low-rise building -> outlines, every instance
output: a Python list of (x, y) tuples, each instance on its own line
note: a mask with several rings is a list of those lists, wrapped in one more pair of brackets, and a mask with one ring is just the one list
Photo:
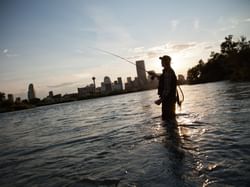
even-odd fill
[(96, 90), (95, 91), (95, 87), (94, 84), (91, 84), (87, 86), (82, 88), (78, 88), (78, 97), (81, 98), (92, 96), (93, 96)]

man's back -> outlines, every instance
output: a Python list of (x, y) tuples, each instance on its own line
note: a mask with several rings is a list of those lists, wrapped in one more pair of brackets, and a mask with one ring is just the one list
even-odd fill
[(166, 71), (167, 70), (163, 70), (163, 72), (159, 79), (158, 94), (162, 99), (164, 98), (170, 101), (176, 101), (176, 91), (177, 79), (174, 70), (171, 68)]

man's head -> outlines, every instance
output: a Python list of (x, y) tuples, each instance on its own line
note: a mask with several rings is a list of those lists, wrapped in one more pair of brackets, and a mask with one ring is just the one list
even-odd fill
[(170, 67), (171, 59), (171, 57), (167, 55), (165, 55), (161, 57), (158, 58), (161, 60), (161, 63), (164, 68), (166, 68)]

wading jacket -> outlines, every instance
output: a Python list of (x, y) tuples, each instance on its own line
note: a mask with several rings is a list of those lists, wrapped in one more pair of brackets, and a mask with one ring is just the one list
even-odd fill
[(171, 67), (170, 69), (166, 70), (164, 69), (162, 74), (161, 75), (159, 79), (158, 94), (160, 98), (164, 101), (169, 102), (176, 102), (176, 93), (177, 79), (175, 73)]

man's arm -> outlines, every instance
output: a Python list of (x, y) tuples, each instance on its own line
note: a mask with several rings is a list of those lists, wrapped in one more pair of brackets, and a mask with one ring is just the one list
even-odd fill
[(147, 71), (147, 72), (151, 77), (153, 79), (156, 77), (158, 80), (160, 78), (161, 74), (157, 73), (154, 71)]

